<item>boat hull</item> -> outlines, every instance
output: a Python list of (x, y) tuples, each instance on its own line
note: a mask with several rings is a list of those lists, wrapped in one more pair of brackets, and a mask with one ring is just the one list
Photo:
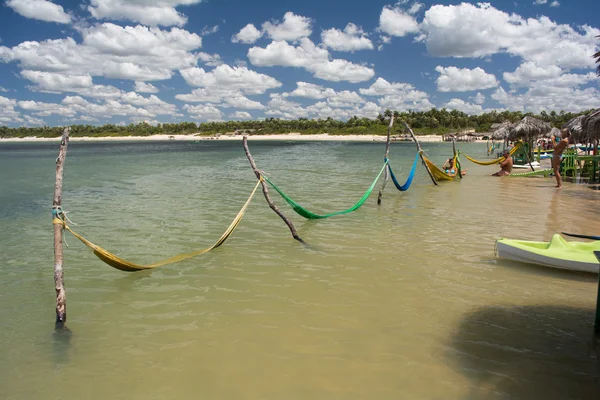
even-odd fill
[(521, 262), (540, 265), (560, 269), (592, 273), (599, 274), (600, 263), (596, 258), (593, 252), (600, 250), (600, 241), (588, 242), (569, 242), (563, 239), (560, 235), (555, 234), (550, 242), (539, 242), (503, 239), (499, 239), (496, 243), (498, 255), (503, 258)]

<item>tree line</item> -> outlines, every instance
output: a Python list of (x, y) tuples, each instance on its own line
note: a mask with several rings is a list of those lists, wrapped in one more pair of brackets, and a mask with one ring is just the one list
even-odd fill
[[(136, 124), (122, 125), (107, 124), (99, 126), (91, 125), (71, 125), (71, 137), (148, 136), (162, 134), (172, 135), (181, 134), (197, 134), (203, 136), (210, 136), (232, 132), (258, 134), (290, 133), (294, 132), (305, 134), (326, 133), (339, 135), (350, 134), (368, 134), (383, 135), (387, 133), (388, 118), (393, 114), (397, 120), (404, 120), (414, 129), (415, 133), (423, 135), (432, 134), (444, 134), (473, 129), (477, 132), (491, 132), (493, 124), (508, 122), (514, 123), (522, 119), (525, 115), (530, 115), (550, 123), (556, 127), (560, 127), (569, 120), (588, 111), (577, 113), (561, 111), (559, 113), (542, 111), (539, 115), (517, 111), (493, 111), (479, 115), (470, 115), (456, 110), (434, 109), (427, 111), (412, 111), (402, 112), (387, 110), (373, 119), (354, 116), (346, 121), (337, 120), (332, 118), (320, 119), (299, 118), (295, 120), (288, 120), (276, 118), (268, 118), (261, 120), (210, 122), (196, 123), (192, 122), (162, 123), (155, 126), (144, 122)], [(63, 127), (20, 127), (14, 128), (4, 126), (0, 128), (0, 138), (47, 137), (59, 137), (62, 133)]]

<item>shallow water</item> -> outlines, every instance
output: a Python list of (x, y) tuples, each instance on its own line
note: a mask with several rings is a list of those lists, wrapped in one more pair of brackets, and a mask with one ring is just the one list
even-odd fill
[[(540, 178), (492, 178), (495, 167), (483, 167), (463, 161), (469, 172), (464, 180), (433, 185), (420, 165), (412, 188), (400, 194), (389, 182), (380, 207), (376, 203), (376, 193), (355, 213), (318, 221), (304, 221), (271, 190), (274, 201), (292, 220), (308, 247), (294, 241), (282, 221), (269, 209), (259, 190), (239, 228), (223, 246), (205, 255), (151, 271), (125, 273), (106, 266), (71, 235), (66, 235), (65, 274), (70, 334), (54, 334), (53, 244), (50, 211), (58, 144), (0, 143), (0, 247), (0, 316), (4, 324), (0, 332), (0, 399), (365, 399), (596, 398), (600, 392), (600, 354), (592, 338), (597, 281), (594, 275), (575, 274), (495, 259), (494, 240), (501, 237), (546, 240), (558, 230), (597, 235), (600, 192), (568, 183), (562, 191), (553, 190), (553, 181)], [(122, 143), (70, 143), (66, 160), (63, 203), (78, 233), (129, 260), (145, 263), (212, 245), (234, 217), (256, 183), (240, 143), (208, 141), (200, 143), (174, 142)], [(382, 166), (383, 143), (249, 142), (258, 167), (300, 204), (319, 214), (347, 208), (359, 199)], [(398, 180), (404, 181), (415, 156), (414, 144), (393, 143), (390, 158)], [(452, 153), (449, 143), (424, 143), (431, 159), (439, 164)], [(477, 158), (485, 158), (484, 144), (459, 144), (461, 151)]]

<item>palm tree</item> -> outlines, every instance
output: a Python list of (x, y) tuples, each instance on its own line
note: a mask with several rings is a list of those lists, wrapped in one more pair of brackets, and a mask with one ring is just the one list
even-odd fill
[[(597, 71), (597, 75), (600, 76), (600, 51), (599, 51), (592, 56), (596, 59), (596, 63), (598, 64)], [(600, 35), (596, 37), (600, 39)]]

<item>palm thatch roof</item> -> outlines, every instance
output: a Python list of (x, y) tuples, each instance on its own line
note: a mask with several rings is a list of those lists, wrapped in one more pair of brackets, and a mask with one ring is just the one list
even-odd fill
[(559, 137), (560, 137), (561, 133), (560, 129), (553, 127), (550, 131), (543, 135), (544, 138), (551, 138), (552, 136)]
[(585, 141), (585, 136), (583, 132), (582, 122), (586, 115), (581, 115), (571, 119), (562, 126), (562, 127), (570, 130), (572, 137), (573, 142), (580, 142)]
[(596, 109), (585, 116), (582, 122), (583, 133), (588, 140), (600, 139), (600, 109)]
[(547, 133), (551, 130), (552, 126), (548, 123), (540, 120), (536, 118), (530, 116), (526, 116), (520, 121), (514, 125), (510, 129), (511, 133), (509, 137), (510, 140), (515, 140), (523, 138), (526, 138), (531, 141), (534, 137), (543, 135)]
[(496, 140), (505, 139), (510, 135), (510, 131), (511, 125), (510, 123), (503, 123), (502, 125), (491, 134), (491, 138)]

